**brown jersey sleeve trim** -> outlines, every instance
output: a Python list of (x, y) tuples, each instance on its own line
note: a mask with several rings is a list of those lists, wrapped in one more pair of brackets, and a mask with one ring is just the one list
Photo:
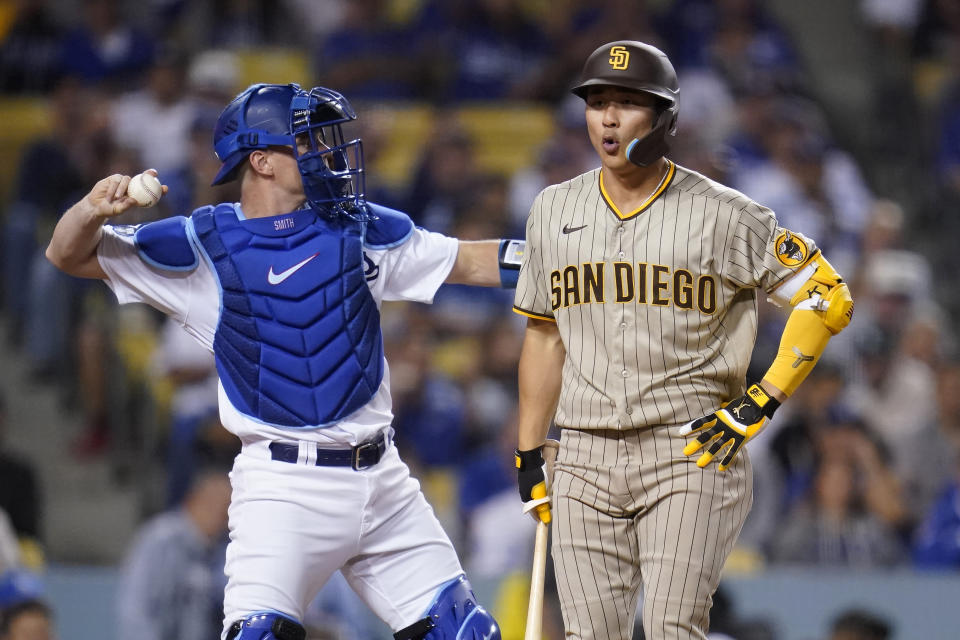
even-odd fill
[(628, 214), (624, 215), (612, 201), (606, 191), (603, 180), (603, 171), (601, 170), (598, 178), (601, 195), (608, 206), (620, 220), (628, 220), (640, 214), (648, 208), (665, 192), (672, 182), (676, 172), (676, 165), (671, 161), (667, 160), (668, 170), (658, 186), (650, 196), (639, 208)]
[(551, 321), (552, 322), (556, 322), (555, 318), (551, 316), (536, 313), (531, 311), (525, 310), (516, 306), (513, 306), (513, 311), (518, 314), (521, 315), (536, 319)]

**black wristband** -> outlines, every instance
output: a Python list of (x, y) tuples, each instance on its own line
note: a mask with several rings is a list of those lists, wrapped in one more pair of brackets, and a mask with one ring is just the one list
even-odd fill
[(499, 270), (502, 288), (516, 288), (518, 282), (525, 242), (524, 240), (504, 239), (500, 241), (498, 255)]
[(761, 414), (770, 419), (781, 404), (780, 402), (771, 396), (758, 384), (753, 384), (748, 389), (746, 394), (757, 406), (760, 410)]
[(533, 468), (541, 468), (544, 464), (544, 460), (542, 455), (543, 449), (543, 445), (531, 450), (522, 451), (518, 449), (515, 452), (515, 456), (516, 468), (520, 471), (524, 471)]

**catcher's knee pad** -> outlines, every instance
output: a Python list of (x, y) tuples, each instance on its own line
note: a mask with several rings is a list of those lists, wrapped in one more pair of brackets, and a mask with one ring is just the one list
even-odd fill
[(226, 640), (305, 640), (306, 634), (305, 628), (293, 618), (274, 612), (259, 612), (237, 621), (232, 624), (226, 636)]
[(500, 630), (494, 618), (478, 603), (467, 579), (463, 575), (443, 585), (424, 618), (394, 634), (395, 640), (500, 640)]

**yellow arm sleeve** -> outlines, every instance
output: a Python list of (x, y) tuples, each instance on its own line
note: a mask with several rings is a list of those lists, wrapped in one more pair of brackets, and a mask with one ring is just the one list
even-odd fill
[(840, 332), (848, 325), (852, 318), (854, 304), (848, 288), (839, 275), (822, 255), (818, 254), (810, 261), (816, 263), (816, 270), (793, 295), (791, 301), (793, 309), (786, 322), (776, 358), (763, 378), (790, 396), (807, 376), (822, 354), (831, 336)]
[(789, 397), (807, 376), (825, 349), (831, 334), (816, 311), (809, 309), (799, 309), (795, 308), (788, 317), (782, 336), (776, 357), (763, 378)]

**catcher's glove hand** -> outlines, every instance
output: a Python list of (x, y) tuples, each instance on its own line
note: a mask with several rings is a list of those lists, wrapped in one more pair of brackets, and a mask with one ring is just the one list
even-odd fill
[(746, 394), (731, 401), (715, 412), (691, 422), (680, 430), (681, 435), (689, 435), (699, 431), (697, 437), (685, 446), (683, 453), (688, 456), (692, 455), (709, 443), (709, 447), (697, 460), (698, 467), (703, 468), (725, 447), (729, 445), (727, 452), (718, 465), (721, 472), (726, 470), (745, 443), (756, 435), (765, 426), (766, 422), (780, 405), (779, 401), (771, 397), (759, 385), (755, 384), (748, 388)]
[(518, 485), (524, 513), (530, 512), (534, 519), (549, 524), (551, 520), (549, 489), (549, 475), (546, 462), (544, 458), (544, 444), (534, 449), (523, 451), (515, 450), (515, 461), (518, 472)]

